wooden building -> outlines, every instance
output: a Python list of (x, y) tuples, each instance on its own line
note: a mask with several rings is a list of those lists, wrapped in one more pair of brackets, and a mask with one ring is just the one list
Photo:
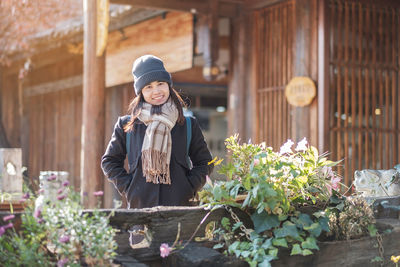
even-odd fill
[[(143, 53), (152, 53), (162, 57), (176, 84), (186, 88), (193, 104), (201, 106), (211, 102), (223, 106), (227, 101), (228, 134), (239, 133), (243, 140), (264, 141), (277, 150), (289, 137), (296, 142), (305, 137), (322, 152), (330, 152), (329, 158), (343, 161), (340, 170), (346, 184), (350, 185), (354, 171), (358, 169), (389, 169), (400, 162), (400, 38), (400, 2), (393, 0), (373, 1), (369, 0), (177, 0), (111, 0), (111, 3), (133, 5), (133, 10), (110, 21), (106, 53), (99, 60), (105, 89), (94, 87), (85, 78), (83, 47), (83, 24), (60, 35), (50, 34), (36, 39), (36, 54), (31, 59), (32, 67), (24, 80), (18, 79), (19, 70), (27, 59), (16, 57), (12, 66), (1, 68), (0, 93), (1, 121), (4, 127), (5, 136), (11, 147), (23, 147), (23, 164), (28, 167), (30, 177), (37, 177), (40, 170), (65, 170), (70, 172), (72, 185), (79, 189), (83, 183), (95, 184), (96, 190), (104, 188), (107, 207), (111, 205), (112, 188), (98, 175), (100, 152), (94, 154), (98, 161), (90, 163), (89, 174), (81, 169), (82, 142), (88, 151), (95, 147), (105, 148), (117, 116), (125, 113), (128, 103), (133, 94), (130, 68), (123, 68)], [(296, 76), (309, 77), (316, 84), (317, 94), (310, 104), (300, 107), (290, 105), (285, 96), (285, 86)], [(96, 116), (103, 118), (84, 130), (86, 136), (82, 137), (82, 123), (91, 113), (85, 110), (92, 101), (98, 101), (101, 107)], [(216, 67), (223, 74), (219, 60), (227, 50), (228, 54), (227, 75), (218, 81), (212, 74)], [(83, 101), (85, 86), (91, 87), (96, 93), (87, 97), (87, 102)], [(227, 34), (221, 34), (221, 20), (229, 22)], [(100, 136), (97, 145), (80, 140), (96, 140), (95, 136)], [(94, 49), (93, 44), (84, 49)]]

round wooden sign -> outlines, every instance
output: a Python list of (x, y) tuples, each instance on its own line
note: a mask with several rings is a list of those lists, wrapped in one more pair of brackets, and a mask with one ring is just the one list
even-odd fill
[(301, 107), (309, 105), (312, 101), (316, 95), (316, 87), (314, 83), (310, 78), (306, 77), (294, 77), (285, 88), (285, 95), (287, 100), (290, 104), (294, 106)]

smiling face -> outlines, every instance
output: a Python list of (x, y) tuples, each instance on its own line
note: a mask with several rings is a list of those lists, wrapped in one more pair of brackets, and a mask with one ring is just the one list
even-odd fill
[(160, 105), (165, 103), (168, 99), (170, 94), (169, 87), (168, 83), (164, 82), (155, 81), (149, 84), (148, 84), (144, 87), (143, 88), (141, 92), (142, 92), (144, 99), (147, 103), (154, 105)]

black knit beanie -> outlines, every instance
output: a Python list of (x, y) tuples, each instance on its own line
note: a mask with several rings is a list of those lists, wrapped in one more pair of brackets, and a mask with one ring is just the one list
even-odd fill
[(150, 83), (154, 81), (158, 81), (167, 82), (172, 87), (172, 81), (170, 73), (167, 72), (161, 59), (155, 56), (151, 55), (145, 55), (136, 59), (133, 65), (132, 72), (134, 79), (134, 87), (136, 95), (139, 95), (143, 87)]

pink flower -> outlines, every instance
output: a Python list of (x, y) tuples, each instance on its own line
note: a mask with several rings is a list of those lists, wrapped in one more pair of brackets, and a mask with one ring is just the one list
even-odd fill
[(65, 183), (64, 181), (62, 185), (65, 186), (63, 187), (69, 186), (70, 182), (69, 184), (69, 181), (65, 181)]
[(66, 258), (62, 258), (64, 259), (60, 259), (57, 263), (57, 267), (64, 267), (65, 264), (68, 263), (68, 259)]
[(63, 195), (58, 195), (57, 198), (58, 200), (62, 200), (67, 196)]
[(5, 232), (5, 231), (4, 227), (0, 227), (0, 238)]
[(170, 248), (168, 244), (164, 243), (162, 243), (160, 247), (160, 256), (163, 258), (167, 257), (172, 250), (171, 246)]
[(94, 194), (92, 195), (97, 196), (103, 196), (104, 192), (102, 191), (97, 191), (92, 193)]
[(41, 209), (39, 208), (35, 210), (33, 216), (38, 219), (41, 215)]
[(39, 189), (38, 192), (40, 194), (44, 192), (44, 191), (43, 187), (42, 189)]
[(331, 180), (329, 181), (331, 182), (326, 185), (331, 196), (332, 192), (332, 189), (336, 190), (335, 191), (339, 190), (340, 186), (340, 184), (341, 178), (338, 176), (334, 175), (333, 171), (330, 175)]
[(68, 236), (63, 236), (59, 238), (59, 242), (62, 243), (66, 243), (70, 241), (70, 237)]
[(340, 186), (340, 184), (339, 184), (341, 180), (341, 178), (337, 176), (332, 176), (331, 179), (331, 185), (333, 189), (338, 190)]
[(260, 160), (258, 159), (254, 159), (254, 166), (258, 165), (260, 162)]
[(11, 223), (7, 223), (9, 224), (3, 226), (3, 227), (5, 230), (9, 228), (12, 228), (13, 227), (13, 223), (9, 222)]
[(291, 148), (294, 143), (291, 139), (288, 139), (286, 143), (282, 146), (281, 146), (279, 154), (281, 155), (286, 154), (292, 153), (292, 152)]
[(59, 194), (63, 193), (63, 188), (59, 188), (61, 189), (58, 189), (57, 194)]
[(212, 185), (212, 181), (208, 175), (206, 175), (206, 183), (210, 185), (211, 187)]
[(52, 175), (48, 177), (47, 180), (48, 181), (52, 181), (56, 180), (57, 176), (56, 175)]
[(12, 215), (5, 216), (3, 217), (3, 221), (7, 221), (15, 218), (15, 215), (11, 214)]
[(305, 137), (299, 142), (298, 143), (295, 149), (297, 151), (303, 151), (307, 150), (307, 141)]

